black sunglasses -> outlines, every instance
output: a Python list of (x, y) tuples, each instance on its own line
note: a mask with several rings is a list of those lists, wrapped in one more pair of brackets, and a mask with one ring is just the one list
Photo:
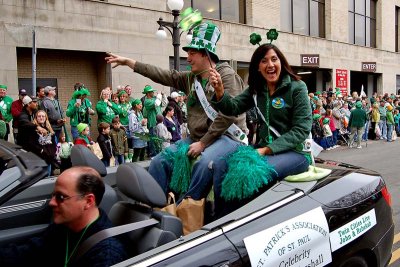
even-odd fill
[(57, 203), (63, 203), (65, 201), (74, 197), (82, 197), (85, 195), (83, 194), (75, 195), (71, 196), (67, 196), (60, 193), (54, 193), (52, 194), (52, 198), (54, 197)]

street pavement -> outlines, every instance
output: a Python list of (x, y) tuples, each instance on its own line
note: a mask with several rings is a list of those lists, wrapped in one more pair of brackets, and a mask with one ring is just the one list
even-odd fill
[(382, 175), (386, 183), (392, 199), (393, 216), (395, 223), (395, 238), (392, 250), (393, 254), (391, 262), (388, 266), (393, 267), (400, 267), (400, 193), (399, 189), (400, 183), (400, 170), (399, 166), (400, 154), (400, 138), (392, 142), (387, 142), (383, 140), (375, 141), (362, 142), (362, 149), (351, 148), (344, 146), (328, 151), (322, 151), (318, 157), (327, 160), (334, 160), (344, 162), (376, 171)]

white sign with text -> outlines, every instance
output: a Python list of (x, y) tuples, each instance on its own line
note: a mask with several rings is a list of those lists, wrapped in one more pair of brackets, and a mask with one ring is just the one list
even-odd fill
[(330, 233), (330, 239), (332, 252), (333, 252), (347, 244), (353, 241), (365, 233), (370, 229), (377, 223), (376, 219), (375, 210), (373, 209), (366, 213), (355, 219), (343, 226)]
[(291, 266), (311, 266), (316, 267), (324, 266), (331, 262), (332, 258), (329, 241), (329, 229), (322, 207), (317, 208), (265, 230), (244, 238), (244, 242), (251, 262), (251, 266), (255, 267), (270, 266), (284, 267)]

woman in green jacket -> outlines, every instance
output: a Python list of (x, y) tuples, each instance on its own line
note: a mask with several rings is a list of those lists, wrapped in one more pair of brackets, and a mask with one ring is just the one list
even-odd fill
[(101, 91), (100, 99), (96, 105), (96, 109), (98, 116), (98, 122), (96, 123), (100, 124), (101, 122), (105, 122), (111, 125), (112, 123), (112, 119), (121, 112), (117, 104), (116, 104), (110, 100), (111, 96), (111, 91), (109, 87), (107, 87)]
[[(310, 135), (312, 123), (312, 116), (306, 84), (293, 72), (282, 52), (273, 44), (263, 44), (256, 49), (251, 60), (249, 70), (249, 87), (241, 94), (233, 98), (224, 92), (221, 76), (214, 69), (210, 69), (210, 81), (216, 91), (213, 99), (222, 113), (229, 116), (237, 116), (255, 107), (260, 119), (260, 125), (257, 134), (257, 151), (274, 170), (272, 179), (282, 179), (287, 176), (305, 172), (311, 162), (310, 149), (310, 143), (305, 142)], [(214, 183), (216, 198), (220, 195), (223, 174)], [(221, 166), (226, 169), (229, 166)]]

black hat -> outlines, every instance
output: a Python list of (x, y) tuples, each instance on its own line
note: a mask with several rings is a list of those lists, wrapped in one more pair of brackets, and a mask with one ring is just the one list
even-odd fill
[(20, 89), (19, 91), (19, 95), (27, 95), (27, 91), (24, 89)]

